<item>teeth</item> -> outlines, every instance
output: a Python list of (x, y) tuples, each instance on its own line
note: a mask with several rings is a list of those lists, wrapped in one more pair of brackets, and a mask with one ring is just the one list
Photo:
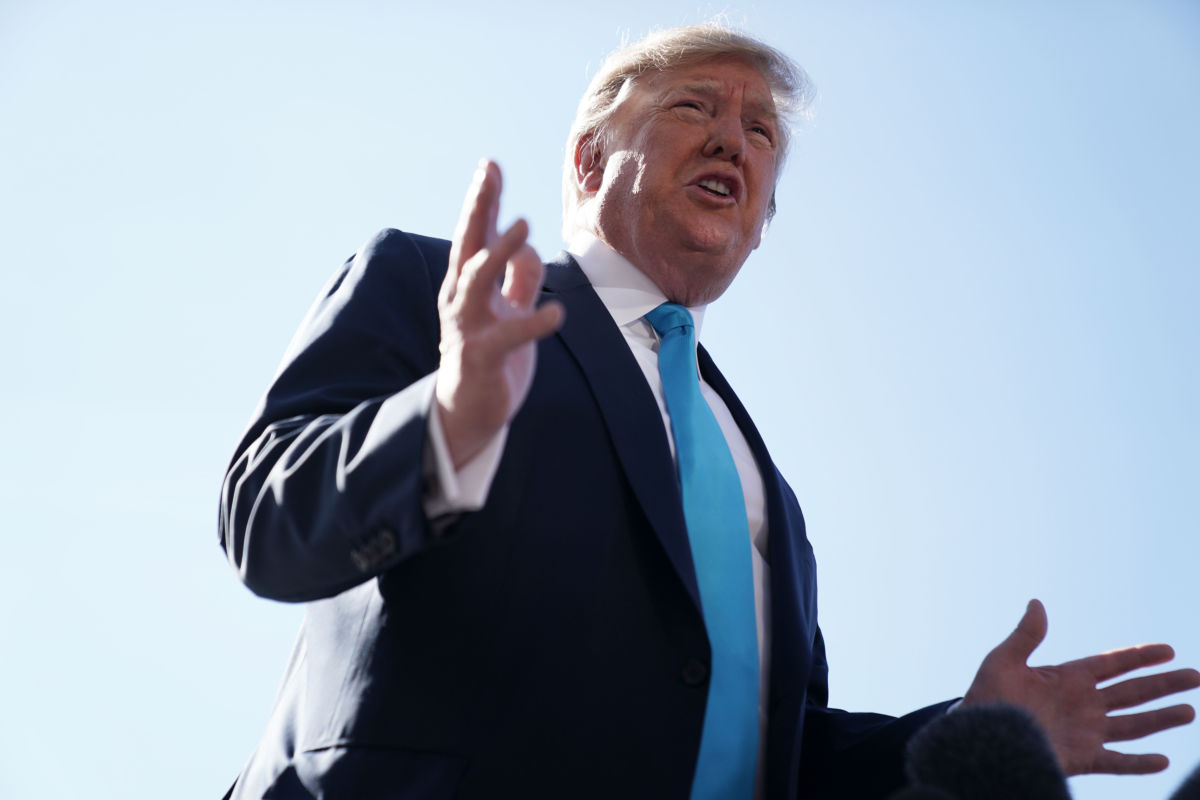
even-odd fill
[(700, 181), (698, 185), (724, 196), (729, 196), (732, 190), (728, 185), (721, 181), (714, 179), (705, 179)]

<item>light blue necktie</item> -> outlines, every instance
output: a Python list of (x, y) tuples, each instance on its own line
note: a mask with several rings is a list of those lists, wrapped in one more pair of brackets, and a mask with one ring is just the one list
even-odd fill
[(744, 500), (736, 467), (717, 420), (701, 394), (696, 365), (693, 319), (686, 308), (667, 302), (645, 315), (661, 337), (658, 362), (674, 438), (685, 517), (705, 623), (712, 650), (712, 665), (700, 749), (691, 792), (691, 800), (749, 800), (753, 796), (757, 758), (759, 670), (750, 543)]

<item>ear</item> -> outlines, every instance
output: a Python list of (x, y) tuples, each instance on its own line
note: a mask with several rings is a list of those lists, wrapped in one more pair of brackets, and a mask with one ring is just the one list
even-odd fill
[(603, 155), (594, 134), (588, 134), (581, 137), (575, 147), (574, 156), (575, 178), (580, 192), (585, 196), (595, 194), (599, 189), (603, 180)]

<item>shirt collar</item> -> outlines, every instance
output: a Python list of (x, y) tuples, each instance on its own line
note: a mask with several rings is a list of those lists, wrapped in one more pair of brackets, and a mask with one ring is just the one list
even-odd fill
[[(579, 230), (571, 238), (567, 250), (574, 258), (618, 326), (624, 327), (638, 320), (659, 305), (667, 301), (666, 297), (650, 277), (645, 274), (627, 259), (589, 231)], [(689, 308), (694, 322), (695, 335), (698, 341), (706, 308), (705, 304)]]

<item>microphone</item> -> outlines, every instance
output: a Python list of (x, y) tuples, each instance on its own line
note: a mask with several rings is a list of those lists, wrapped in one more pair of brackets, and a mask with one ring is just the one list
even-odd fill
[[(1071, 800), (1066, 779), (1046, 735), (1032, 715), (1023, 709), (1012, 705), (1000, 704), (955, 709), (929, 724), (915, 735), (908, 746), (907, 771), (914, 790), (935, 789), (943, 794), (900, 794), (893, 800), (944, 797), (966, 800)], [(1192, 800), (1190, 795), (1179, 800)]]
[(1200, 800), (1200, 766), (1197, 766), (1192, 772), (1170, 797), (1170, 800)]

